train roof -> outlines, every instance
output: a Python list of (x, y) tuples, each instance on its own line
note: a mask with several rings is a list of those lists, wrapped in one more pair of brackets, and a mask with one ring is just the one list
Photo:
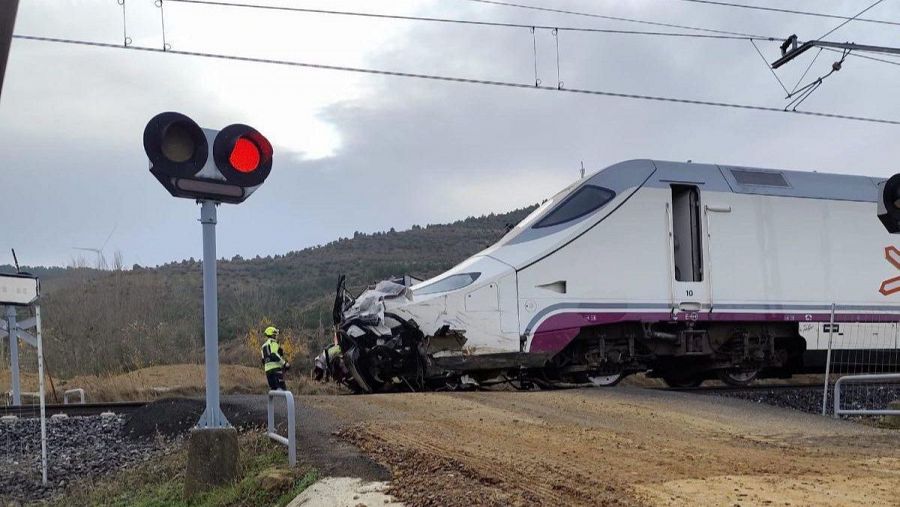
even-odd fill
[(875, 202), (877, 198), (877, 184), (884, 179), (865, 176), (782, 170), (726, 165), (647, 160), (640, 161), (636, 160), (620, 163), (600, 171), (595, 175), (600, 176), (608, 171), (615, 172), (620, 165), (634, 167), (635, 163), (650, 164), (656, 169), (646, 182), (645, 186), (656, 187), (667, 187), (674, 183), (697, 184), (703, 190), (749, 194), (869, 202)]
[(592, 220), (602, 207), (557, 224), (541, 225), (540, 221), (564, 205), (567, 199), (586, 186), (609, 190), (614, 197), (635, 188), (668, 188), (674, 184), (697, 185), (701, 191), (721, 192), (843, 201), (877, 202), (877, 184), (883, 179), (865, 176), (782, 170), (725, 165), (638, 159), (618, 163), (598, 171), (588, 177), (576, 181), (548, 200), (514, 228), (495, 245), (517, 244), (552, 235)]

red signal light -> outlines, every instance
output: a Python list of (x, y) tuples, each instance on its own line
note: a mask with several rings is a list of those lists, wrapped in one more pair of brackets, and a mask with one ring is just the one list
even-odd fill
[(246, 137), (241, 137), (236, 141), (229, 157), (229, 161), (232, 167), (236, 170), (243, 173), (250, 173), (256, 170), (259, 166), (261, 157), (259, 149), (255, 143)]
[(252, 127), (242, 124), (233, 124), (224, 128), (216, 135), (213, 145), (213, 157), (216, 167), (229, 183), (245, 187), (254, 187), (262, 184), (270, 173), (272, 166), (272, 158), (273, 152), (271, 144), (265, 137)]

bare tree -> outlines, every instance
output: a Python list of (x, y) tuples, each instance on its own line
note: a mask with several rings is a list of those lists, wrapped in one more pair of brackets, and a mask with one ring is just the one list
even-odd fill
[(68, 267), (79, 269), (88, 267), (88, 263), (83, 255), (79, 254), (79, 255), (71, 257), (69, 262)]
[(122, 271), (125, 265), (124, 262), (124, 256), (120, 250), (116, 250), (114, 253), (113, 270), (118, 271)]

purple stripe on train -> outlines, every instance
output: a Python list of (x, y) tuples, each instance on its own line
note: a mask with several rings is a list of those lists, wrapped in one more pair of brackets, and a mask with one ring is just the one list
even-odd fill
[[(831, 322), (831, 313), (777, 313), (773, 312), (759, 313), (724, 312), (682, 312), (675, 315), (665, 312), (567, 312), (553, 315), (541, 322), (534, 333), (529, 350), (531, 352), (555, 353), (561, 350), (573, 340), (582, 327), (596, 326), (621, 322), (668, 322), (692, 320), (697, 321), (723, 321), (740, 322), (744, 321), (799, 322)], [(876, 313), (847, 313), (835, 312), (835, 322), (900, 322), (900, 314)]]

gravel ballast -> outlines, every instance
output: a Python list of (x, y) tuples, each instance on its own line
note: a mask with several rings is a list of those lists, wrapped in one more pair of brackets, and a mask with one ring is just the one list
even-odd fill
[(20, 418), (12, 422), (0, 422), (0, 500), (30, 502), (46, 499), (62, 491), (70, 481), (99, 476), (148, 459), (166, 446), (162, 439), (130, 439), (124, 431), (125, 417), (78, 416), (58, 419), (47, 419), (48, 448), (48, 486), (41, 485), (41, 457), (40, 418)]
[[(781, 387), (768, 389), (762, 388), (715, 391), (709, 391), (708, 394), (717, 396), (737, 398), (784, 408), (789, 408), (813, 414), (822, 414), (823, 386), (805, 386), (803, 387), (789, 388)], [(848, 384), (842, 388), (842, 408), (849, 409), (885, 409), (891, 401), (900, 400), (900, 384), (881, 384), (859, 385)], [(833, 386), (829, 386), (828, 393), (828, 402), (826, 406), (828, 414), (833, 414)]]

